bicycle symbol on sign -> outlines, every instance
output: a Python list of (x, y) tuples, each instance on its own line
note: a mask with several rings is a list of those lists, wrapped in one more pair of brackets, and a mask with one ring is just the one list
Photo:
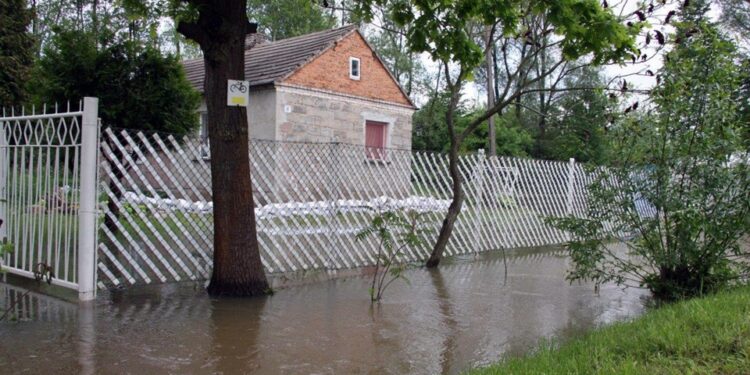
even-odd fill
[(246, 93), (248, 88), (245, 84), (244, 81), (234, 81), (236, 82), (231, 85), (230, 86), (230, 92), (235, 93), (235, 92)]

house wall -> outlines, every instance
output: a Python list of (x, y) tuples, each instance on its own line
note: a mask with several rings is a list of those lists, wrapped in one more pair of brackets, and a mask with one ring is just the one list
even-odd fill
[(337, 142), (364, 146), (365, 120), (381, 121), (388, 123), (386, 148), (411, 149), (411, 142), (413, 109), (408, 107), (302, 88), (279, 85), (276, 90), (277, 104), (276, 114), (277, 124), (276, 140), (284, 141), (318, 143)]
[[(411, 106), (408, 99), (399, 88), (383, 65), (358, 32), (353, 32), (331, 48), (284, 80), (284, 84), (308, 87), (335, 92), (347, 93), (356, 96)], [(359, 80), (351, 79), (349, 75), (349, 57), (359, 58), (361, 63), (361, 76)]]
[(267, 89), (257, 90), (250, 91), (247, 112), (249, 127), (249, 135), (251, 139), (276, 140), (276, 91), (272, 88)]
[[(247, 109), (247, 115), (249, 127), (249, 135), (251, 139), (275, 140), (276, 132), (276, 94), (274, 88), (252, 89), (249, 94), (249, 103)], [(205, 100), (202, 100), (198, 112), (203, 113), (207, 111)], [(199, 129), (197, 135), (201, 134)]]
[[(278, 124), (276, 140), (294, 143), (278, 143), (275, 159), (275, 191), (288, 191), (290, 195), (284, 199), (294, 201), (305, 201), (339, 199), (371, 199), (385, 194), (393, 198), (404, 198), (412, 193), (410, 180), (411, 172), (409, 162), (389, 163), (388, 158), (410, 158), (413, 108), (302, 88), (278, 85), (276, 93), (277, 101), (276, 119)], [(364, 147), (366, 119), (388, 123), (386, 147), (392, 149), (401, 149), (386, 151), (386, 162), (367, 160)]]

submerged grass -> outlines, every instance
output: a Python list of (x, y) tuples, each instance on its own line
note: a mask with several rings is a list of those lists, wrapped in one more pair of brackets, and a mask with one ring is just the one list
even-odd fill
[(525, 357), (511, 358), (489, 367), (470, 371), (470, 375), (491, 374), (724, 374), (750, 374), (750, 287), (743, 287), (702, 298), (681, 302), (654, 310), (630, 322), (624, 322), (596, 330), (577, 340), (561, 345), (547, 344)]

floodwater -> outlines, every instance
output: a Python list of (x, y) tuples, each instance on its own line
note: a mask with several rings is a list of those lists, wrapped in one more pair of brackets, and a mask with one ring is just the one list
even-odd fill
[[(544, 338), (569, 338), (603, 324), (632, 317), (643, 311), (644, 292), (605, 286), (596, 294), (590, 284), (570, 284), (563, 279), (569, 261), (561, 252), (524, 250), (508, 257), (508, 275), (498, 254), (454, 260), (434, 271), (416, 268), (407, 272), (409, 283), (395, 282), (380, 304), (370, 306), (367, 276), (341, 278), (282, 289), (266, 299), (209, 299), (197, 285), (178, 285), (105, 294), (92, 306), (87, 307), (36, 294), (25, 298), (14, 322), (0, 322), (0, 373), (121, 373), (240, 374), (454, 374), (532, 349)], [(24, 290), (13, 285), (1, 284), (0, 307)]]

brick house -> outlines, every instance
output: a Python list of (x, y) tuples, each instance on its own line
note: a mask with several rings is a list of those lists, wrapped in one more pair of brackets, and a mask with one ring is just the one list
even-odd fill
[[(272, 42), (265, 41), (260, 34), (248, 34), (246, 39), (245, 78), (250, 83), (249, 100), (247, 111), (251, 143), (251, 158), (254, 162), (255, 173), (254, 186), (258, 203), (263, 204), (284, 201), (302, 201), (350, 198), (370, 198), (382, 195), (407, 196), (411, 190), (410, 169), (389, 162), (396, 156), (390, 149), (411, 150), (412, 117), (415, 106), (355, 25), (338, 28)], [(183, 61), (187, 78), (196, 89), (203, 92), (204, 74), (203, 59)], [(201, 118), (201, 140), (205, 144), (207, 137), (205, 100), (200, 108)], [(371, 186), (361, 181), (383, 181), (387, 176), (392, 182), (386, 186)], [(410, 151), (402, 151), (400, 155), (410, 155)]]
[[(378, 157), (378, 148), (411, 149), (412, 116), (415, 106), (372, 48), (353, 24), (344, 27), (271, 42), (265, 41), (260, 34), (249, 34), (246, 40), (245, 75), (250, 84), (249, 104), (247, 108), (250, 138), (254, 139), (318, 143), (338, 142), (365, 146), (374, 150), (368, 157)], [(203, 92), (204, 72), (202, 59), (183, 61), (187, 78), (196, 89)], [(200, 107), (203, 139), (207, 137), (205, 102)]]

